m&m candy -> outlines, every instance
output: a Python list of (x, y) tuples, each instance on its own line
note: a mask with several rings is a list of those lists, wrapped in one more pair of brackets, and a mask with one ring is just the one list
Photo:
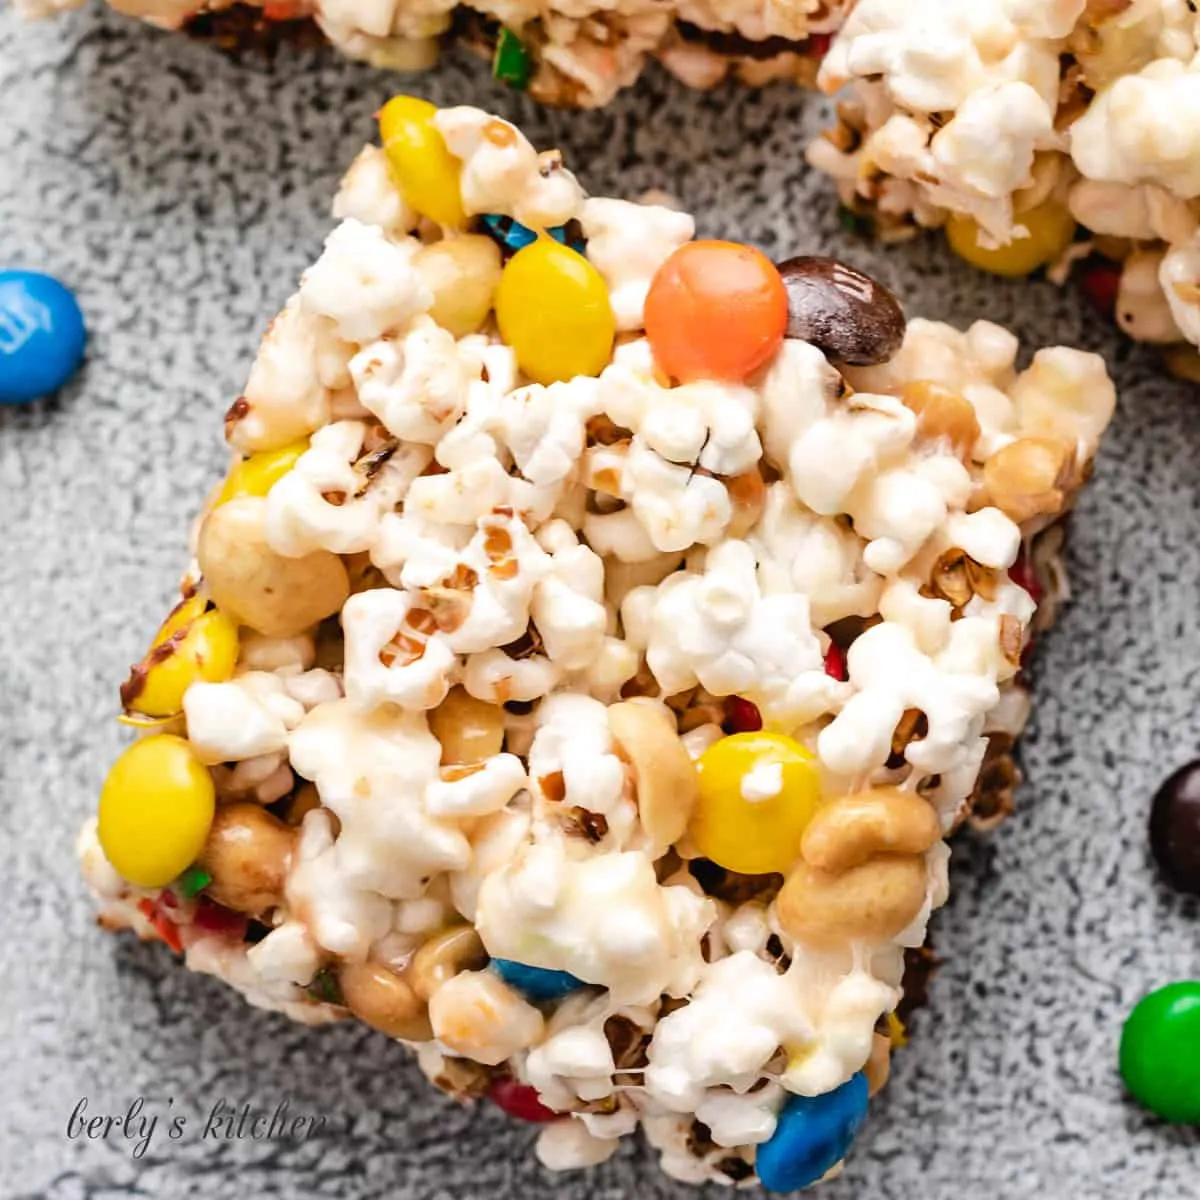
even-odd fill
[(533, 1001), (546, 1001), (559, 999), (585, 986), (583, 982), (568, 972), (542, 968), (501, 958), (492, 958), (490, 966), (505, 982)]
[(1139, 1103), (1167, 1121), (1182, 1124), (1200, 1124), (1200, 981), (1175, 982), (1158, 989), (1141, 1000), (1125, 1023), (1120, 1040), (1119, 1065), (1122, 1078), (1129, 1091)]
[(73, 294), (54, 278), (37, 272), (18, 270), (0, 271), (0, 404), (26, 404), (56, 391), (71, 378), (82, 361), (86, 340), (86, 332), (81, 311)]
[(788, 1098), (779, 1114), (775, 1131), (767, 1142), (758, 1147), (756, 1157), (756, 1168), (763, 1187), (773, 1192), (792, 1192), (816, 1182), (845, 1157), (867, 1114), (869, 1089), (865, 1075), (861, 1071), (833, 1091), (813, 1097), (795, 1095)]

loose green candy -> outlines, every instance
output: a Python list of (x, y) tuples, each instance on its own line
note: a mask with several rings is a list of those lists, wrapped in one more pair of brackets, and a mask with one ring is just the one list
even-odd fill
[(1120, 1072), (1127, 1088), (1140, 1104), (1169, 1122), (1180, 1124), (1200, 1124), (1200, 981), (1186, 981), (1168, 985), (1149, 994), (1136, 1006), (1124, 1025), (1120, 1044), (1119, 1059)]

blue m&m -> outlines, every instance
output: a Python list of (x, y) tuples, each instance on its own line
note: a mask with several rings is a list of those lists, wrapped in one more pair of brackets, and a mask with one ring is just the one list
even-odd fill
[(0, 404), (25, 404), (56, 391), (76, 372), (83, 358), (86, 334), (82, 313), (72, 293), (54, 278), (33, 271), (9, 270), (0, 272)]
[[(503, 214), (484, 214), (481, 219), (485, 230), (504, 250), (514, 253), (537, 240), (537, 233), (532, 229)], [(579, 238), (568, 239), (567, 229), (564, 225), (546, 228), (546, 234), (563, 245), (568, 245), (581, 254), (585, 254), (585, 243)]]
[(489, 966), (507, 983), (530, 999), (536, 1001), (547, 1001), (561, 998), (587, 985), (569, 972), (546, 969), (500, 958), (493, 958)]
[(844, 1158), (865, 1118), (868, 1106), (868, 1085), (865, 1075), (860, 1072), (833, 1091), (816, 1097), (790, 1096), (780, 1111), (775, 1131), (767, 1142), (758, 1147), (756, 1158), (757, 1173), (764, 1188), (777, 1192), (791, 1192), (808, 1186), (822, 1178), (829, 1170)]

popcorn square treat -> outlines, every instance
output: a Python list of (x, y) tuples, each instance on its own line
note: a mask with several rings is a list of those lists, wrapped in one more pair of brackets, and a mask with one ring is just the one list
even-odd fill
[(837, 1169), (886, 1076), (906, 966), (947, 894), (947, 835), (966, 818), (989, 825), (1007, 812), (1016, 775), (1009, 753), (1029, 711), (1020, 660), (1063, 592), (1059, 531), (1113, 411), (1114, 391), (1098, 356), (1051, 347), (1018, 372), (1014, 337), (983, 321), (966, 330), (904, 317), (895, 299), (869, 277), (829, 259), (798, 257), (777, 265), (745, 244), (695, 240), (692, 217), (670, 208), (587, 195), (555, 151), (538, 153), (511, 124), (480, 111), (397, 96), (381, 112), (382, 146), (362, 150), (333, 204), (339, 223), (267, 335), (224, 428), (235, 458), (198, 521), (181, 599), (120, 691), (127, 721), (142, 734), (114, 764), (78, 848), (104, 926), (166, 941), (191, 969), (221, 977), (255, 1004), (314, 1025), (353, 1017), (412, 1047), (431, 1081), (462, 1100), (486, 1095), (517, 1117), (542, 1123), (537, 1154), (554, 1169), (598, 1164), (640, 1126), (674, 1177), (796, 1189)]
[[(776, 79), (791, 79), (811, 86), (823, 52), (853, 0), (624, 0), (557, 0), (549, 4), (524, 0), (478, 0), (469, 6), (453, 0), (142, 0), (108, 0), (114, 9), (168, 29), (178, 29), (228, 50), (270, 50), (284, 42), (314, 42), (325, 38), (343, 53), (381, 67), (413, 72), (434, 66), (442, 44), (456, 41), (491, 61), (494, 77), (549, 104), (591, 108), (608, 103), (620, 89), (634, 84), (648, 62), (655, 59), (691, 87), (712, 88), (730, 73), (756, 87)], [(85, 0), (16, 0), (18, 10), (31, 17), (80, 6)]]
[(849, 86), (851, 97), (838, 106), (838, 125), (809, 148), (809, 161), (834, 176), (844, 204), (873, 218), (885, 236), (901, 236), (917, 227), (945, 227), (951, 247), (965, 260), (1003, 275), (1023, 275), (1043, 265), (1063, 277), (1073, 261), (1089, 258), (1079, 273), (1085, 290), (1132, 338), (1163, 345), (1168, 366), (1186, 377), (1200, 379), (1200, 240), (1200, 15), (1185, 0), (1062, 0), (1032, 5), (1022, 0), (861, 0), (847, 17), (819, 72), (819, 85), (831, 93)]

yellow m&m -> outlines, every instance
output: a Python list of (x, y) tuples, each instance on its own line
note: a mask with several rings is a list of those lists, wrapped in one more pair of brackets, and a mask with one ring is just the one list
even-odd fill
[(796, 740), (777, 733), (761, 731), (732, 734), (711, 745), (698, 759), (699, 794), (688, 831), (699, 852), (722, 867), (745, 875), (787, 871), (799, 857), (801, 839), (820, 802), (819, 770), (814, 754)]
[(215, 812), (215, 788), (210, 775), (186, 740), (170, 734), (158, 734), (133, 743), (114, 763), (102, 788), (98, 814), (98, 838), (106, 857), (120, 875), (134, 885), (147, 888), (166, 886), (198, 857), (205, 843)]

